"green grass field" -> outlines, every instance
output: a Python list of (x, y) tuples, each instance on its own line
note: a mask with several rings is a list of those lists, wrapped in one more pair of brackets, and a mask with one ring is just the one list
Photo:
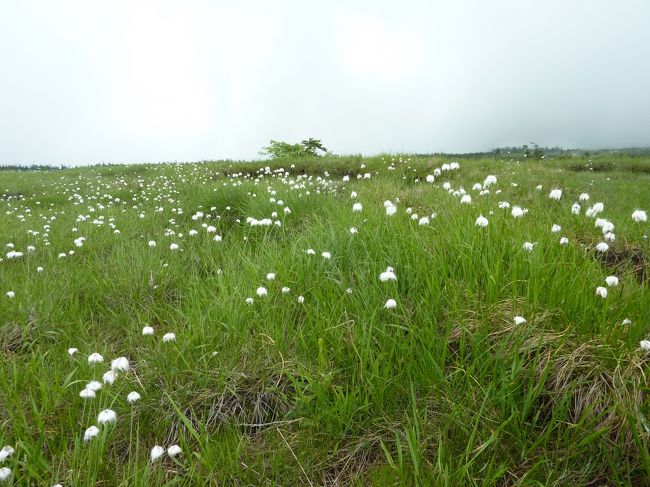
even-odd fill
[[(650, 354), (640, 341), (650, 338), (650, 223), (631, 217), (636, 209), (650, 211), (650, 158), (602, 155), (589, 160), (579, 157), (556, 161), (474, 160), (422, 157), (331, 158), (302, 161), (94, 167), (41, 172), (0, 172), (0, 438), (2, 477), (17, 485), (401, 485), (445, 486), (540, 485), (650, 485), (650, 406), (647, 395)], [(92, 353), (101, 354), (104, 362), (89, 364)], [(553, 189), (563, 190), (559, 200), (548, 197)], [(522, 208), (523, 217), (512, 217), (513, 206)], [(141, 396), (136, 402), (126, 401), (132, 390)], [(487, 227), (476, 225), (481, 215), (487, 219)], [(461, 167), (443, 171), (452, 160)]]

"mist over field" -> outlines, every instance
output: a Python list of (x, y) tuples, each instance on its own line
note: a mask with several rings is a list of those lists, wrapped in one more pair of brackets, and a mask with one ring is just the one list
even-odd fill
[(366, 1), (50, 1), (20, 0), (0, 4), (0, 485), (77, 486), (231, 486), (634, 487), (650, 485), (650, 89), (650, 1), (630, 0), (395, 2)]
[(317, 136), (338, 154), (467, 152), (535, 142), (541, 145), (586, 148), (650, 146), (650, 62), (650, 3), (642, 0), (586, 1), (394, 2), (227, 2), (119, 1), (103, 3), (76, 1), (48, 2), (33, 0), (0, 4), (0, 164), (189, 161), (220, 158), (253, 159), (269, 139), (294, 141)]

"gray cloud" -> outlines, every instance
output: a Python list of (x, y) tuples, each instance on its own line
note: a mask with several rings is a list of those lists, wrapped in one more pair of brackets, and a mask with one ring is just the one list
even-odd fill
[(438, 2), (214, 2), (197, 0), (193, 2), (157, 1), (128, 2), (40, 1), (4, 2), (0, 7), (0, 164), (130, 162), (254, 157), (270, 138), (295, 141), (308, 137), (321, 138), (334, 152), (343, 153), (469, 151), (532, 142), (570, 147), (650, 146), (650, 30), (650, 3), (644, 0), (546, 0), (513, 0)]

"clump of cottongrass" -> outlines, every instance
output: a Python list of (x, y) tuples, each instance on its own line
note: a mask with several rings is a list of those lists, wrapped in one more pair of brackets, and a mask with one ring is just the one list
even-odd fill
[(526, 323), (527, 321), (524, 317), (520, 316), (516, 316), (515, 315), (514, 320), (515, 325), (520, 325)]
[(6, 467), (2, 467), (1, 469), (0, 467), (0, 481), (4, 481), (8, 479), (11, 476), (12, 472), (10, 468)]
[(555, 200), (560, 200), (562, 196), (562, 190), (560, 189), (553, 189), (549, 194), (549, 198)]
[(650, 351), (650, 340), (641, 340), (640, 343), (640, 348), (645, 351), (647, 352)]
[(322, 257), (327, 260), (331, 259), (331, 253), (327, 251), (325, 251), (321, 253), (321, 255)]
[(257, 296), (261, 298), (262, 297), (264, 297), (268, 295), (268, 292), (266, 288), (264, 287), (258, 287), (256, 291)]
[(643, 222), (647, 222), (647, 215), (645, 211), (637, 209), (632, 214), (632, 218), (634, 222), (639, 223)]
[(176, 340), (176, 336), (175, 334), (170, 332), (171, 333), (167, 333), (163, 336), (162, 340), (164, 343), (174, 341)]
[(142, 335), (145, 336), (150, 336), (154, 334), (154, 330), (153, 327), (149, 326), (145, 326), (142, 330)]
[(600, 286), (596, 288), (596, 295), (602, 298), (607, 298), (608, 294), (607, 288)]
[(618, 286), (619, 282), (619, 280), (617, 276), (610, 275), (605, 278), (606, 284), (610, 287), (614, 287)]
[(78, 349), (74, 347), (69, 347), (67, 351), (68, 355), (72, 357), (72, 356), (78, 352)]

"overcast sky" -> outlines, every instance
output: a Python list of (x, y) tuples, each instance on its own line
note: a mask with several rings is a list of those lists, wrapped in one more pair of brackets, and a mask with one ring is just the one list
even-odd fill
[(253, 158), (271, 138), (295, 142), (308, 137), (320, 138), (335, 153), (472, 151), (531, 142), (568, 147), (650, 146), (650, 0), (579, 0), (329, 1), (234, 1), (0, 0), (0, 164), (186, 161), (223, 158)]

